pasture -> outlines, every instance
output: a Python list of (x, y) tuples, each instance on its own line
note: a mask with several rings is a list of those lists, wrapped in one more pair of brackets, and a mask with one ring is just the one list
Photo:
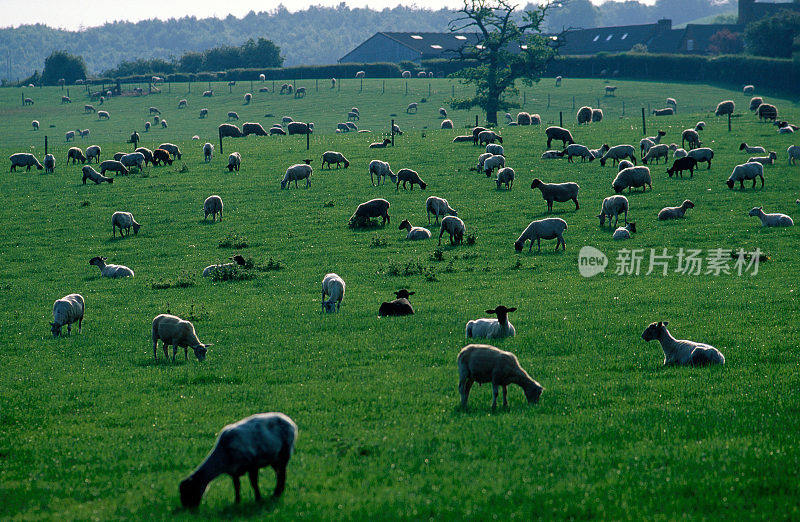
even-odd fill
[[(525, 111), (542, 114), (544, 126), (501, 128), (507, 161), (518, 176), (511, 191), (497, 190), (493, 180), (471, 170), (482, 148), (452, 141), (477, 114), (450, 110), (446, 100), (470, 89), (444, 80), (410, 80), (390, 79), (345, 80), (332, 92), (326, 82), (297, 81), (310, 91), (304, 99), (255, 92), (251, 105), (242, 105), (250, 84), (216, 85), (214, 98), (201, 98), (205, 84), (163, 86), (162, 94), (90, 103), (80, 87), (70, 87), (71, 104), (60, 105), (61, 88), (0, 89), (0, 156), (4, 162), (0, 216), (0, 287), (6, 296), (0, 314), (0, 513), (3, 519), (462, 519), (755, 519), (798, 518), (798, 415), (800, 227), (767, 229), (746, 214), (754, 206), (800, 218), (800, 166), (788, 166), (786, 150), (798, 137), (780, 134), (746, 110), (750, 96), (710, 86), (619, 81), (616, 97), (603, 97), (603, 81), (566, 79), (559, 89), (550, 78), (520, 91)], [(681, 178), (668, 178), (665, 165), (652, 165), (653, 191), (626, 193), (638, 231), (628, 242), (615, 242), (595, 217), (617, 171), (616, 166), (542, 159), (547, 123), (558, 122), (558, 110), (579, 144), (639, 144), (642, 107), (661, 108), (667, 95), (678, 100), (677, 116), (647, 119), (648, 136), (666, 130), (665, 143), (680, 142), (680, 132), (704, 119), (703, 144), (716, 150), (712, 168)], [(284, 496), (276, 503), (255, 504), (248, 484), (242, 487), (243, 504), (235, 507), (230, 479), (221, 477), (211, 484), (196, 514), (181, 509), (176, 486), (205, 458), (222, 426), (256, 412), (284, 411), (300, 428)], [(509, 386), (509, 410), (490, 411), (491, 385), (473, 387), (468, 413), (460, 409), (455, 358), (465, 343), (464, 324), (500, 304), (519, 308), (510, 316), (518, 336), (488, 343), (515, 353), (521, 364), (545, 389), (538, 405), (527, 405), (519, 387)], [(74, 146), (101, 145), (103, 160), (133, 147), (124, 141), (138, 129), (143, 147), (172, 141), (184, 151), (182, 161), (115, 178), (113, 185), (81, 184), (80, 165), (66, 165), (65, 131), (89, 128), (91, 135)], [(678, 274), (674, 257), (668, 275), (646, 274), (650, 249), (675, 255), (679, 249), (759, 249), (768, 256), (755, 274)], [(567, 221), (566, 252), (554, 252), (555, 241), (543, 241), (541, 253), (515, 252), (512, 244), (530, 221), (548, 216), (540, 191), (529, 188), (535, 176), (547, 182), (578, 181), (580, 206), (557, 202), (553, 215)], [(193, 321), (201, 341), (214, 344), (204, 362), (153, 358), (150, 330), (153, 317), (167, 311)], [(675, 337), (711, 343), (727, 357), (723, 368), (664, 368), (661, 347), (640, 337), (649, 322), (667, 320)], [(446, 238), (409, 243), (398, 226), (402, 218), (426, 227), (425, 199), (433, 194), (447, 199), (474, 236), (474, 244), (451, 247)], [(203, 162), (201, 145), (218, 142), (216, 129), (230, 110), (267, 128), (284, 115), (316, 124), (307, 152), (305, 136), (228, 138), (210, 163)], [(734, 166), (750, 157), (737, 149), (742, 141), (778, 152), (778, 162), (765, 168), (766, 187), (729, 190), (724, 183)], [(54, 339), (49, 331), (53, 301), (73, 291), (87, 299), (82, 332)], [(370, 186), (367, 165), (373, 158), (416, 170), (428, 185), (425, 191)], [(390, 225), (354, 231), (346, 225), (357, 204), (379, 196), (390, 201)], [(57, 160), (55, 174), (8, 172), (8, 155), (33, 150), (41, 162), (44, 134)], [(245, 280), (213, 281), (200, 276), (204, 267), (238, 253), (256, 263)], [(339, 314), (320, 311), (320, 280), (335, 271), (348, 283)], [(594, 246), (610, 258), (606, 273), (585, 279), (578, 272), (578, 253), (582, 246)], [(403, 318), (376, 318), (379, 305), (406, 286), (417, 314)], [(284, 170), (308, 157), (314, 161), (310, 188), (279, 190)], [(131, 211), (142, 226), (138, 235), (112, 239), (110, 217), (115, 210)], [(615, 275), (613, 268), (620, 248), (644, 251), (641, 275)], [(134, 269), (133, 279), (108, 280), (87, 262), (95, 255)], [(696, 205), (683, 220), (658, 222), (657, 211), (690, 198)], [(604, 121), (577, 127), (572, 97), (578, 105), (602, 106)], [(226, 203), (222, 222), (203, 221), (202, 200), (217, 193)], [(367, 149), (388, 127), (393, 114), (404, 133), (387, 149)], [(360, 108), (362, 134), (332, 132), (353, 105)], [(350, 169), (320, 170), (321, 153), (337, 149), (351, 161)], [(724, 98), (737, 101), (732, 133), (712, 111)], [(170, 127), (142, 132), (149, 105), (159, 107)], [(787, 121), (799, 123), (800, 105), (766, 95)], [(457, 129), (439, 130), (438, 107), (446, 106)], [(83, 112), (84, 102), (111, 112), (108, 122)], [(241, 172), (227, 172), (227, 154), (242, 154)], [(272, 470), (261, 470), (262, 494), (275, 484)], [(416, 115), (405, 114), (406, 104), (424, 97)], [(22, 108), (21, 90), (36, 103)]]

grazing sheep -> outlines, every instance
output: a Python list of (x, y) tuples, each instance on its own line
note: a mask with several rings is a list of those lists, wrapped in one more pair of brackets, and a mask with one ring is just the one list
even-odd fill
[(441, 107), (439, 109), (439, 114), (440, 118), (447, 118), (447, 112), (445, 108)]
[(108, 258), (96, 256), (89, 261), (89, 265), (97, 266), (101, 271), (101, 276), (104, 277), (115, 278), (134, 277), (134, 271), (126, 266), (120, 265), (106, 264), (105, 262)]
[(91, 163), (94, 159), (96, 163), (100, 163), (101, 147), (97, 145), (94, 145), (87, 147), (85, 156), (86, 162)]
[(646, 186), (650, 186), (652, 191), (652, 182), (649, 168), (645, 166), (634, 166), (619, 171), (612, 184), (612, 187), (616, 193), (621, 193), (626, 187), (629, 191), (633, 188), (642, 187), (646, 192)]
[(483, 131), (479, 133), (478, 139), (481, 146), (485, 144), (491, 143), (495, 143), (496, 140), (500, 143), (503, 143), (503, 138), (499, 135), (492, 131), (486, 130), (488, 131)]
[(325, 151), (322, 156), (322, 169), (327, 162), (330, 170), (333, 163), (337, 164), (337, 170), (340, 163), (344, 163), (344, 167), (345, 169), (349, 167), (350, 163), (345, 157), (342, 153), (333, 151)]
[(505, 167), (498, 170), (496, 181), (498, 191), (502, 185), (505, 185), (506, 189), (512, 189), (515, 176), (515, 171), (510, 167)]
[(76, 147), (72, 147), (68, 150), (67, 161), (67, 165), (71, 159), (73, 165), (78, 161), (82, 163), (82, 164), (86, 163), (86, 158), (81, 148)]
[(516, 119), (517, 125), (523, 126), (527, 126), (531, 125), (531, 116), (529, 113), (525, 112), (519, 112)]
[(242, 127), (242, 137), (245, 137), (249, 135), (268, 136), (267, 131), (262, 127), (260, 123), (254, 122), (245, 122)]
[(212, 97), (213, 95), (213, 90), (205, 90), (207, 91), (203, 91), (202, 96), (205, 97)]
[(703, 366), (713, 364), (725, 364), (725, 359), (719, 350), (707, 344), (686, 340), (676, 340), (669, 332), (666, 327), (669, 323), (665, 321), (656, 323), (651, 323), (643, 333), (641, 338), (646, 341), (659, 340), (665, 356), (663, 365)]
[(486, 146), (486, 152), (491, 154), (494, 155), (504, 155), (504, 149), (502, 145), (496, 144), (489, 144), (487, 145)]
[(640, 140), (640, 148), (641, 154), (642, 156), (646, 155), (649, 151), (655, 144), (651, 139), (647, 138), (644, 138)]
[(620, 160), (617, 166), (618, 166), (618, 172), (623, 170), (626, 168), (633, 167), (634, 165), (631, 161), (627, 160)]
[(605, 95), (608, 96), (615, 96), (615, 91), (616, 91), (618, 87), (616, 86), (606, 86), (605, 89)]
[(119, 160), (122, 165), (129, 168), (136, 166), (140, 172), (142, 171), (145, 163), (145, 157), (142, 153), (134, 152), (132, 153), (123, 155)]
[(421, 190), (426, 190), (427, 184), (422, 180), (417, 172), (413, 170), (404, 168), (399, 170), (396, 176), (396, 191), (399, 190), (400, 183), (402, 182), (405, 191), (406, 188), (406, 182), (410, 183), (412, 192), (414, 184), (419, 185)]
[(313, 133), (313, 123), (295, 122), (294, 121), (287, 124), (288, 135), (295, 135), (299, 134), (304, 135)]
[(423, 227), (413, 227), (407, 219), (404, 219), (400, 224), (398, 229), (401, 230), (407, 230), (406, 240), (420, 240), (429, 239), (431, 236), (431, 232), (427, 229)]
[(418, 103), (416, 102), (411, 102), (413, 103), (409, 103), (406, 109), (406, 112), (409, 113), (412, 111), (416, 113), (418, 108)]
[(227, 169), (228, 167), (229, 172), (233, 172), (234, 170), (238, 172), (240, 171), (241, 160), (241, 156), (239, 152), (234, 152), (229, 155)]
[(378, 184), (379, 186), (383, 177), (384, 183), (387, 176), (389, 177), (392, 183), (397, 183), (398, 179), (396, 175), (392, 171), (388, 163), (378, 160), (372, 160), (369, 165), (369, 171), (372, 185), (375, 186), (375, 177), (377, 177)]
[(642, 159), (642, 163), (646, 165), (649, 161), (654, 161), (657, 165), (659, 158), (663, 158), (666, 165), (669, 155), (669, 149), (668, 145), (664, 144), (658, 144), (651, 147), (646, 154)]
[(392, 133), (395, 135), (403, 135), (403, 132), (402, 132), (397, 124), (394, 124), (392, 127)]
[[(688, 154), (686, 150), (682, 148), (677, 148), (677, 145), (673, 153), (673, 158), (676, 159), (684, 158), (688, 156)], [(699, 149), (695, 149), (693, 150), (697, 150)]]
[(562, 76), (557, 76), (555, 79), (555, 85), (556, 87), (560, 87), (562, 82)]
[(757, 162), (763, 165), (768, 165), (766, 164), (772, 165), (777, 158), (777, 153), (771, 150), (767, 156), (759, 157), (752, 157), (747, 160), (747, 162)]
[(446, 231), (450, 237), (450, 245), (458, 244), (462, 244), (464, 235), (466, 232), (466, 228), (464, 222), (459, 218), (452, 215), (447, 215), (441, 221), (440, 228), (439, 245), (441, 245), (441, 238)]
[(749, 110), (752, 111), (756, 111), (763, 103), (763, 98), (759, 97), (752, 97), (750, 101)]
[(53, 322), (51, 322), (51, 332), (54, 337), (58, 337), (61, 333), (62, 327), (66, 325), (68, 330), (68, 335), (71, 335), (71, 324), (77, 322), (78, 324), (78, 332), (81, 333), (82, 324), (82, 320), (84, 316), (85, 304), (84, 299), (80, 294), (74, 293), (65, 296), (55, 301), (53, 305)]
[(65, 142), (74, 141), (75, 137), (75, 131), (69, 131), (65, 133)]
[(711, 148), (703, 147), (701, 148), (696, 148), (688, 152), (687, 156), (695, 159), (698, 164), (705, 161), (708, 165), (707, 170), (711, 168), (712, 159), (714, 158), (714, 152)]
[(384, 199), (376, 198), (360, 204), (350, 219), (350, 226), (353, 227), (363, 226), (365, 222), (372, 218), (381, 217), (383, 226), (391, 221), (388, 212), (391, 203)]
[(163, 143), (157, 148), (164, 150), (170, 153), (170, 155), (175, 157), (176, 159), (180, 160), (182, 156), (180, 149), (176, 145), (169, 143)]
[(402, 78), (407, 79), (411, 78), (411, 72), (408, 70), (404, 70), (403, 72), (402, 70), (401, 76)]
[(331, 78), (331, 85), (330, 89), (334, 89), (336, 88), (337, 80), (336, 78)]
[(100, 172), (103, 176), (106, 171), (112, 171), (118, 174), (127, 175), (129, 174), (129, 170), (119, 161), (115, 160), (104, 160), (100, 165)]
[(87, 165), (82, 168), (83, 179), (82, 177), (82, 183), (86, 185), (86, 180), (88, 179), (98, 184), (104, 182), (113, 183), (113, 178), (106, 177), (96, 171), (92, 166)]
[(795, 165), (795, 162), (800, 159), (800, 146), (796, 145), (793, 145), (787, 148), (788, 160), (790, 165)]
[(109, 112), (105, 111), (97, 111), (97, 115), (99, 120), (106, 119), (106, 120), (110, 119), (110, 115)]
[(221, 273), (222, 271), (231, 269), (235, 267), (245, 267), (247, 263), (243, 256), (237, 254), (228, 258), (234, 262), (220, 264), (210, 265), (204, 268), (202, 273), (202, 277), (212, 277), (218, 273)]
[(584, 124), (589, 124), (592, 120), (592, 108), (587, 106), (582, 106), (578, 111), (576, 117), (578, 125)]
[(361, 70), (359, 71), (357, 71), (355, 75), (355, 78), (364, 78), (365, 76), (365, 71)]
[(435, 196), (431, 196), (426, 199), (426, 212), (429, 224), (431, 223), (430, 218), (431, 214), (433, 214), (435, 218), (435, 222), (439, 222), (439, 216), (444, 216), (449, 215), (454, 216), (458, 215), (457, 211), (450, 207), (450, 206), (446, 199), (440, 198)]
[(625, 227), (620, 227), (615, 230), (612, 236), (612, 240), (622, 240), (631, 239), (631, 234), (636, 232), (636, 227), (635, 222), (626, 223)]
[(505, 166), (505, 157), (501, 155), (492, 155), (489, 157), (484, 159), (483, 164), (483, 171), (489, 178), (494, 170)]
[(764, 187), (763, 165), (759, 163), (754, 162), (737, 165), (732, 172), (726, 183), (731, 190), (737, 180), (740, 184), (740, 188), (744, 190), (744, 180), (752, 180), (753, 182), (752, 188), (755, 188), (756, 184), (756, 178), (761, 178), (762, 188)]
[(622, 159), (629, 158), (632, 163), (636, 164), (635, 150), (633, 146), (629, 145), (617, 145), (610, 148), (600, 159), (601, 166), (605, 166), (606, 163), (610, 158), (615, 164)]
[(701, 147), (701, 143), (699, 135), (697, 131), (693, 129), (687, 129), (682, 132), (682, 142), (681, 147), (686, 149), (686, 141), (689, 145), (689, 150)]
[(543, 199), (546, 200), (548, 212), (552, 212), (554, 202), (565, 202), (571, 200), (576, 204), (576, 210), (580, 209), (577, 197), (580, 188), (578, 184), (573, 182), (563, 183), (545, 183), (536, 177), (532, 182), (531, 189), (537, 188), (541, 191)]
[(605, 223), (606, 218), (608, 216), (609, 226), (612, 227), (611, 220), (613, 216), (614, 222), (613, 227), (616, 227), (618, 223), (618, 217), (620, 213), (624, 213), (624, 223), (628, 224), (627, 217), (629, 206), (628, 199), (622, 195), (614, 195), (604, 199), (601, 206), (601, 213), (595, 216), (599, 218), (601, 228)]
[(76, 131), (81, 138), (83, 139), (87, 138), (90, 134), (90, 130), (88, 129), (84, 129), (82, 130), (76, 130)]
[(87, 105), (84, 105), (84, 113), (87, 114), (93, 112), (97, 111), (96, 110), (94, 106), (89, 104), (85, 104)]
[(113, 159), (116, 161), (120, 161), (123, 156), (125, 156), (125, 153), (123, 152), (118, 152), (113, 155)]
[(69, 96), (63, 95), (62, 95), (61, 99), (61, 103), (63, 104), (67, 103), (67, 104), (72, 102)]
[(32, 120), (31, 124), (33, 128), (34, 131), (38, 131), (40, 126), (40, 122), (37, 120)]
[(652, 110), (652, 114), (656, 116), (670, 116), (674, 115), (676, 109), (672, 108), (663, 108), (661, 109), (656, 109)]
[(347, 115), (347, 120), (350, 121), (360, 121), (360, 115), (359, 113), (354, 111), (350, 111)]
[(47, 153), (44, 158), (43, 162), (45, 173), (53, 173), (55, 166), (55, 158), (53, 154)]
[(666, 103), (667, 105), (671, 105), (673, 108), (677, 109), (677, 101), (673, 98), (669, 97), (667, 98), (666, 99)]
[(168, 126), (167, 120), (163, 119), (161, 122), (161, 127), (163, 128), (167, 128)]
[(145, 132), (149, 132), (151, 125), (149, 121), (145, 121), (144, 126), (144, 130)]
[(29, 106), (34, 105), (34, 102), (32, 98), (26, 98), (28, 97), (24, 98), (23, 103), (24, 106)]
[(724, 115), (733, 114), (735, 109), (735, 105), (734, 101), (730, 100), (725, 101), (721, 102), (717, 105), (715, 112), (715, 116), (719, 116)]
[(517, 334), (514, 327), (508, 320), (507, 314), (516, 311), (516, 307), (508, 308), (501, 305), (492, 310), (486, 310), (486, 314), (496, 314), (498, 318), (484, 318), (468, 321), (466, 325), (466, 338), (477, 338), (498, 339), (508, 337), (513, 337)]
[(757, 112), (760, 120), (770, 120), (775, 121), (778, 116), (777, 108), (774, 105), (763, 103), (758, 107)]
[(541, 159), (558, 159), (563, 157), (565, 153), (564, 151), (554, 150), (549, 150), (547, 151), (546, 151), (542, 154)]
[(661, 210), (658, 214), (658, 220), (667, 220), (678, 219), (683, 218), (687, 210), (696, 206), (688, 199), (683, 201), (681, 205), (677, 207), (666, 207)]
[(515, 242), (514, 245), (516, 251), (521, 252), (526, 241), (530, 240), (529, 252), (532, 251), (533, 242), (537, 241), (538, 247), (538, 251), (541, 252), (541, 239), (551, 240), (552, 239), (557, 239), (556, 252), (560, 244), (565, 251), (565, 242), (562, 233), (568, 229), (567, 223), (563, 219), (557, 218), (546, 218), (541, 220), (532, 221), (526, 228)]
[(220, 221), (222, 221), (223, 211), (223, 202), (220, 196), (216, 195), (211, 195), (205, 199), (203, 206), (204, 216), (204, 221), (206, 220), (208, 215), (211, 214), (212, 216), (212, 222), (216, 221), (216, 215), (219, 214)]
[(745, 85), (743, 88), (743, 94), (752, 94), (754, 91), (754, 86), (752, 85)]
[(771, 227), (780, 227), (793, 226), (794, 224), (792, 218), (786, 214), (778, 213), (773, 213), (767, 214), (763, 211), (763, 207), (755, 207), (750, 210), (748, 215), (751, 217), (759, 217), (762, 223), (762, 226)]
[(209, 112), (208, 108), (201, 108), (201, 109), (199, 112), (199, 118), (202, 119), (207, 117)]
[(204, 161), (206, 162), (210, 162), (212, 160), (214, 148), (213, 144), (207, 142), (203, 145), (202, 149), (204, 157)]
[(441, 124), (440, 128), (443, 130), (448, 129), (452, 129), (454, 128), (452, 120), (446, 119), (441, 122)]
[(695, 158), (688, 156), (679, 158), (674, 161), (672, 166), (667, 170), (669, 177), (671, 177), (675, 174), (682, 176), (683, 171), (688, 170), (690, 171), (690, 177), (693, 177), (693, 172), (697, 165), (697, 161)]
[(610, 148), (608, 144), (603, 144), (600, 148), (596, 149), (590, 149), (589, 153), (590, 152), (593, 158), (594, 159), (598, 159), (602, 157), (609, 149)]
[(745, 151), (750, 154), (766, 154), (766, 149), (761, 146), (750, 146), (744, 142), (740, 144), (739, 151)]
[(238, 120), (239, 118), (238, 113), (234, 111), (229, 111), (227, 114), (228, 121), (234, 120)]
[(603, 120), (604, 114), (602, 110), (602, 109), (597, 108), (599, 109), (592, 109), (592, 114), (591, 121), (594, 122), (599, 122)]
[(703, 131), (706, 125), (707, 124), (703, 121), (698, 121), (695, 126), (694, 130), (699, 131)]
[(246, 105), (250, 103), (252, 99), (252, 94), (250, 93), (246, 93), (244, 96), (244, 104)]
[(156, 166), (163, 162), (163, 163), (168, 165), (172, 165), (173, 161), (168, 151), (160, 148), (153, 151), (153, 156), (152, 163)]
[(37, 170), (41, 170), (44, 168), (32, 153), (15, 153), (10, 156), (9, 159), (11, 163), (10, 172), (15, 172), (17, 167), (25, 167), (27, 173), (31, 167), (35, 166)]
[(569, 144), (564, 151), (568, 159), (568, 162), (572, 163), (572, 158), (576, 156), (582, 158), (582, 163), (588, 159), (591, 163), (595, 158), (595, 157), (591, 150), (587, 147), (583, 145), (577, 144)]
[(487, 130), (486, 128), (482, 127), (478, 126), (480, 127), (474, 127), (472, 131), (473, 141), (474, 145), (478, 145), (479, 141), (479, 137), (480, 133)]
[(119, 228), (120, 230), (121, 237), (124, 237), (123, 229), (129, 236), (130, 232), (130, 229), (133, 228), (134, 234), (137, 235), (141, 225), (136, 221), (130, 212), (125, 212), (117, 211), (112, 214), (111, 222), (112, 224), (112, 237), (115, 237), (116, 229)]
[[(346, 285), (344, 280), (340, 276), (335, 273), (329, 273), (324, 276), (322, 283), (322, 309), (327, 312), (331, 312), (338, 311), (345, 294)], [(330, 296), (328, 300), (325, 300), (326, 296)]]
[(414, 310), (408, 299), (410, 296), (415, 294), (415, 292), (410, 292), (406, 289), (402, 289), (393, 293), (398, 297), (396, 299), (389, 302), (382, 302), (379, 308), (378, 317), (395, 316), (401, 316), (414, 315)]
[(530, 377), (526, 371), (522, 369), (516, 356), (510, 352), (500, 350), (494, 346), (482, 344), (470, 344), (462, 349), (457, 358), (457, 363), (459, 374), (459, 390), (461, 397), (461, 405), (463, 409), (467, 409), (469, 393), (474, 382), (483, 383), (491, 383), (493, 395), (492, 410), (496, 409), (499, 390), (502, 387), (503, 397), (503, 407), (508, 407), (507, 396), (507, 385), (516, 384), (522, 388), (528, 403), (537, 403), (544, 388), (537, 382)]
[(218, 126), (218, 132), (220, 137), (224, 137), (237, 138), (244, 137), (244, 135), (240, 129), (233, 124), (223, 123)]
[(174, 363), (176, 356), (178, 347), (184, 347), (185, 355), (185, 359), (188, 360), (188, 347), (192, 348), (197, 359), (201, 362), (206, 358), (207, 352), (207, 348), (212, 344), (204, 344), (199, 341), (194, 326), (190, 321), (184, 320), (176, 316), (167, 314), (160, 314), (153, 319), (152, 326), (152, 336), (154, 359), (157, 359), (157, 348), (158, 340), (162, 340), (165, 358), (169, 359), (168, 350), (168, 346), (172, 345), (173, 349), (172, 360)]
[(481, 171), (483, 171), (484, 165), (485, 160), (493, 156), (493, 153), (489, 152), (484, 152), (486, 153), (481, 154), (478, 159), (476, 170)]
[(313, 170), (311, 166), (305, 163), (303, 164), (295, 164), (286, 169), (285, 175), (281, 182), (281, 189), (288, 188), (293, 180), (295, 183), (295, 188), (299, 187), (297, 181), (305, 179), (306, 181), (306, 188), (309, 188), (311, 184), (310, 178), (313, 174)]

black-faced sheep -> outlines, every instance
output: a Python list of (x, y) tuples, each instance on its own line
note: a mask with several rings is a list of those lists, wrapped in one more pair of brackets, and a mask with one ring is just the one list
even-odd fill
[(496, 409), (499, 387), (503, 390), (503, 406), (508, 408), (507, 393), (507, 385), (516, 384), (522, 388), (529, 403), (537, 403), (544, 388), (529, 376), (521, 367), (517, 358), (513, 353), (500, 350), (493, 346), (481, 344), (470, 344), (462, 349), (457, 358), (457, 363), (459, 375), (459, 388), (462, 408), (467, 408), (469, 394), (473, 383), (491, 383), (493, 396), (492, 409)]

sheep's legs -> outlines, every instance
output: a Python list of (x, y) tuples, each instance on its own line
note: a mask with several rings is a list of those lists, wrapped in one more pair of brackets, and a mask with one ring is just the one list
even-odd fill
[(255, 468), (248, 471), (250, 483), (254, 491), (255, 498), (256, 502), (261, 500), (261, 496), (260, 491), (258, 485), (258, 468)]
[(577, 210), (579, 209), (579, 205), (577, 197), (573, 197), (575, 198), (572, 198), (575, 204)]
[(502, 388), (503, 400), (503, 405), (504, 409), (509, 407), (507, 399), (507, 386), (503, 384)]
[(235, 475), (231, 475), (234, 489), (235, 497), (235, 504), (239, 504), (241, 500), (240, 493), (240, 480), (239, 476)]
[(499, 389), (498, 385), (493, 383), (492, 386), (493, 399), (492, 406), (492, 411), (496, 410), (497, 405), (497, 401)]
[(273, 467), (276, 473), (276, 486), (273, 493), (273, 497), (276, 498), (280, 497), (285, 488), (286, 476), (286, 462), (281, 463), (273, 465)]
[(184, 348), (185, 356), (185, 360), (188, 361), (188, 346), (185, 346)]
[[(165, 357), (165, 359), (169, 360), (168, 343), (165, 341), (163, 341), (163, 349)], [(154, 341), (154, 344), (158, 343), (156, 342), (158, 341)], [(154, 347), (154, 353), (155, 351), (155, 345)]]
[(461, 402), (462, 408), (467, 409), (467, 406), (469, 394), (474, 381), (471, 379), (467, 378), (460, 381), (459, 385), (459, 389), (461, 396)]
[(82, 316), (78, 321), (78, 329), (79, 333), (81, 332), (82, 324)]

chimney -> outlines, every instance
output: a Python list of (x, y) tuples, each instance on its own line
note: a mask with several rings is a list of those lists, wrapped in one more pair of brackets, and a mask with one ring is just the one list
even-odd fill
[(671, 31), (672, 27), (672, 23), (671, 19), (661, 19), (657, 21), (657, 26), (656, 30), (657, 34), (662, 34)]

